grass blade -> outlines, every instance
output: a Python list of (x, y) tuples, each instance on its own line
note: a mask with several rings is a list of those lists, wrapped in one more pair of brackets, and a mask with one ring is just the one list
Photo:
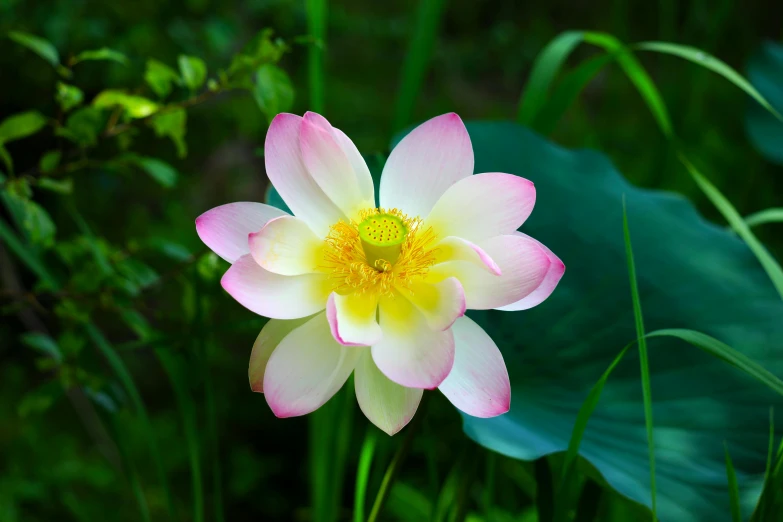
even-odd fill
[(117, 445), (122, 462), (132, 491), (138, 505), (143, 522), (151, 522), (151, 518), (148, 505), (145, 494), (138, 475), (138, 471), (134, 464), (134, 459), (130, 458), (123, 435), (124, 431), (120, 425), (119, 420), (116, 416), (112, 419), (112, 424), (113, 438), (117, 441)]
[(648, 442), (649, 453), (652, 518), (653, 522), (657, 519), (655, 465), (651, 392), (651, 388), (646, 339), (643, 322), (642, 312), (637, 283), (635, 266), (631, 242), (625, 202), (623, 198), (623, 228), (627, 260), (637, 337), (640, 359), (645, 420)]
[(757, 212), (745, 217), (745, 223), (751, 228), (759, 225), (773, 223), (783, 223), (783, 208), (771, 208)]
[(410, 123), (416, 102), (427, 70), (429, 66), (434, 46), (436, 41), (445, 4), (444, 0), (420, 0), (417, 5), (416, 20), (413, 33), (410, 39), (408, 49), (403, 64), (401, 76), (401, 81), (394, 109), (392, 131), (396, 132)]
[(650, 51), (667, 54), (679, 57), (706, 68), (722, 76), (744, 91), (778, 119), (783, 121), (783, 118), (755, 88), (739, 73), (724, 62), (697, 48), (666, 42), (643, 42), (633, 46), (634, 50)]
[(639, 92), (651, 111), (660, 128), (667, 138), (673, 138), (672, 126), (668, 111), (658, 90), (649, 75), (630, 50), (619, 40), (613, 36), (605, 33), (588, 32), (583, 34), (585, 42), (602, 48), (606, 51), (615, 56), (620, 66)]
[(603, 54), (591, 58), (583, 62), (573, 70), (566, 74), (555, 89), (542, 111), (537, 115), (533, 128), (544, 135), (551, 134), (568, 109), (572, 106), (579, 95), (584, 89), (607, 64), (614, 60), (614, 56), (609, 54)]
[(196, 419), (196, 407), (189, 389), (183, 370), (184, 366), (180, 358), (166, 350), (156, 347), (155, 354), (163, 367), (174, 390), (177, 404), (182, 416), (186, 442), (188, 449), (193, 495), (193, 522), (204, 522), (204, 501), (198, 431)]
[(707, 197), (724, 217), (732, 228), (745, 242), (757, 258), (772, 281), (779, 294), (783, 297), (783, 270), (780, 265), (755, 236), (746, 222), (731, 204), (696, 168), (682, 153), (679, 158), (698, 185)]
[(377, 441), (378, 434), (375, 426), (369, 426), (368, 430), (361, 448), (356, 477), (353, 518), (354, 522), (364, 522), (365, 518), (365, 505), (367, 486), (369, 479), (371, 467)]
[(577, 31), (567, 31), (557, 36), (539, 53), (535, 60), (525, 88), (521, 96), (518, 110), (517, 121), (524, 125), (531, 126), (540, 110), (544, 107), (550, 87), (555, 77), (570, 54), (584, 40), (584, 33)]
[(120, 357), (98, 328), (92, 323), (86, 323), (85, 329), (89, 337), (106, 359), (127, 392), (136, 411), (146, 436), (149, 448), (166, 501), (171, 520), (176, 520), (172, 497), (162, 460), (155, 436), (155, 433), (145, 406), (137, 387), (129, 371)]
[(664, 329), (651, 332), (646, 337), (670, 336), (678, 338), (695, 346), (729, 363), (770, 388), (777, 393), (783, 395), (783, 381), (763, 367), (740, 352), (721, 342), (705, 334), (696, 331), (685, 329)]
[(328, 11), (327, 0), (305, 0), (305, 8), (309, 36), (315, 41), (308, 48), (308, 78), (310, 98), (310, 109), (321, 114), (324, 110), (325, 90), (325, 55), (327, 16)]
[(731, 460), (727, 445), (724, 442), (725, 452), (725, 459), (730, 501), (730, 508), (733, 522), (742, 522), (739, 491), (736, 473)]

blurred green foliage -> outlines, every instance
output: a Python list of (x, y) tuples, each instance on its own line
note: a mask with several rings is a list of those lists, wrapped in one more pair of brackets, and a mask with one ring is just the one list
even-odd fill
[[(39, 2), (0, 2), (0, 89), (0, 200), (0, 292), (3, 317), (0, 332), (0, 521), (115, 520), (349, 520), (362, 438), (370, 429), (344, 390), (312, 419), (276, 420), (260, 396), (250, 393), (245, 378), (250, 345), (263, 323), (227, 297), (217, 284), (226, 264), (205, 250), (194, 233), (193, 218), (208, 208), (231, 201), (264, 199), (262, 144), (268, 122), (278, 111), (318, 109), (356, 141), (360, 150), (381, 162), (392, 134), (412, 122), (453, 110), (466, 119), (512, 119), (535, 58), (550, 40), (567, 28), (606, 31), (625, 41), (660, 40), (692, 45), (741, 70), (766, 39), (781, 39), (781, 7), (773, 1), (742, 5), (732, 1), (551, 3), (440, 1), (394, 3), (182, 0), (177, 2), (66, 0)], [(557, 456), (533, 464), (498, 456), (473, 444), (462, 434), (460, 416), (434, 393), (379, 520), (545, 521), (547, 463), (558, 466)], [(566, 60), (566, 72), (534, 126), (565, 146), (599, 148), (638, 186), (675, 190), (692, 198), (709, 218), (721, 218), (680, 166), (676, 152), (623, 72), (600, 49), (580, 47)], [(756, 153), (741, 125), (747, 111), (759, 109), (728, 81), (678, 58), (641, 52), (638, 56), (666, 100), (677, 145), (710, 168), (710, 178), (744, 215), (781, 205), (783, 169)], [(602, 520), (640, 520), (650, 514), (605, 486), (586, 462), (580, 462), (578, 521), (600, 511)], [(367, 514), (394, 452), (403, 442), (404, 433), (393, 439), (379, 436), (367, 476)], [(756, 229), (779, 259), (783, 244), (774, 224)], [(776, 447), (771, 450), (771, 476), (782, 464)]]

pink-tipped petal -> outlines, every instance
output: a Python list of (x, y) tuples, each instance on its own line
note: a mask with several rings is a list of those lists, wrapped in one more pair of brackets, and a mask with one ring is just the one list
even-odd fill
[(549, 269), (551, 262), (547, 253), (537, 242), (529, 238), (513, 235), (507, 235), (493, 238), (479, 243), (480, 247), (496, 262), (502, 272), (498, 277), (473, 263), (462, 261), (452, 261), (434, 265), (429, 272), (427, 280), (435, 282), (451, 277), (456, 277), (461, 283), (465, 293), (468, 309), (488, 309), (502, 307), (516, 302), (531, 294), (541, 284)]
[(203, 242), (220, 257), (231, 263), (249, 252), (248, 241), (248, 234), (259, 231), (270, 220), (287, 214), (281, 210), (271, 206), (260, 203), (248, 202), (238, 202), (218, 206), (200, 215), (195, 222), (198, 235)]
[(308, 171), (303, 161), (300, 146), (300, 131), (304, 118), (291, 114), (282, 113), (276, 116), (270, 125), (265, 142), (265, 160), (267, 176), (284, 201), (296, 216), (304, 220), (318, 237), (326, 237), (331, 225), (344, 218), (344, 214), (324, 192)]
[(292, 320), (283, 320), (271, 319), (266, 323), (257, 337), (253, 345), (249, 363), (248, 374), (251, 390), (259, 393), (263, 393), (263, 382), (265, 370), (269, 359), (272, 353), (285, 336), (296, 328), (302, 325), (310, 319), (310, 317)]
[(394, 435), (410, 422), (417, 409), (424, 391), (416, 388), (407, 388), (388, 379), (377, 367), (369, 351), (364, 351), (355, 369), (354, 377), (356, 397), (361, 410), (372, 423), (389, 435)]
[(450, 261), (465, 261), (473, 263), (485, 269), (495, 275), (501, 275), (502, 271), (495, 261), (482, 249), (476, 244), (461, 238), (453, 236), (449, 236), (438, 242), (435, 248), (435, 263), (442, 263)]
[(511, 234), (522, 225), (531, 213), (535, 203), (536, 193), (533, 183), (528, 180), (515, 175), (499, 173), (484, 173), (464, 178), (449, 188), (435, 204), (431, 212), (425, 221), (425, 226), (432, 226), (439, 237), (456, 236), (475, 242), (501, 235)]
[(380, 325), (383, 332), (383, 338), (372, 347), (372, 357), (379, 369), (391, 380), (403, 386), (417, 388), (434, 389), (445, 379), (452, 367), (454, 354), (454, 340), (450, 329), (439, 331), (431, 329), (423, 315), (405, 298), (397, 293), (390, 297), (382, 297), (379, 304)]
[(502, 355), (496, 345), (486, 332), (468, 317), (462, 317), (456, 321), (452, 328), (455, 339), (455, 359), (453, 368), (448, 376), (438, 388), (452, 403), (455, 407), (472, 416), (486, 418), (503, 414), (509, 410), (511, 393), (508, 373)]
[(282, 216), (271, 220), (259, 231), (249, 234), (248, 239), (250, 251), (253, 258), (260, 266), (269, 271), (277, 274), (291, 276), (316, 272), (317, 268), (323, 257), (324, 242), (316, 236), (304, 221), (292, 216)]
[(324, 309), (329, 292), (326, 274), (309, 274), (293, 276), (284, 276), (270, 272), (258, 265), (249, 254), (239, 258), (224, 275), (221, 281), (223, 288), (242, 305), (257, 314), (276, 319), (295, 319), (311, 315)]
[(361, 209), (374, 206), (372, 198), (367, 199), (362, 196), (357, 178), (352, 164), (330, 129), (326, 130), (321, 125), (312, 122), (309, 116), (314, 113), (308, 113), (301, 126), (300, 133), (300, 145), (304, 163), (310, 174), (324, 192), (343, 212), (348, 217), (355, 217)]
[(412, 216), (425, 216), (429, 214), (438, 199), (455, 183), (473, 173), (474, 159), (470, 138), (462, 121), (456, 114), (450, 113), (433, 118), (417, 127), (398, 143), (391, 153), (383, 169), (380, 188), (380, 205), (385, 208), (397, 208)]
[(338, 344), (331, 336), (324, 312), (316, 316), (284, 337), (269, 359), (264, 377), (263, 388), (266, 399), (274, 414), (281, 418), (304, 415), (317, 409), (330, 399), (343, 385), (355, 367), (359, 358), (366, 349), (347, 347)]
[(509, 311), (516, 311), (529, 309), (536, 306), (541, 303), (549, 297), (557, 286), (565, 271), (565, 265), (551, 250), (541, 243), (527, 235), (520, 232), (515, 232), (515, 235), (527, 238), (538, 243), (541, 248), (546, 252), (550, 261), (549, 269), (541, 283), (538, 287), (525, 297), (514, 303), (504, 306), (498, 308), (498, 310)]
[(465, 314), (466, 308), (466, 301), (462, 286), (458, 280), (452, 277), (434, 284), (419, 281), (411, 283), (405, 287), (401, 287), (397, 290), (406, 297), (424, 316), (431, 330), (442, 331), (448, 329), (457, 319)]
[(327, 316), (333, 337), (338, 343), (348, 346), (371, 346), (380, 340), (382, 336), (382, 331), (376, 319), (377, 313), (377, 298), (372, 292), (362, 293), (354, 293), (347, 295), (342, 295), (334, 293), (330, 294), (327, 304)]

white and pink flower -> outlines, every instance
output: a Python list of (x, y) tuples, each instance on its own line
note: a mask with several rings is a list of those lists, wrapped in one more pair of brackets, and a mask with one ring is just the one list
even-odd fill
[(373, 179), (353, 141), (318, 114), (308, 113), (303, 117), (282, 113), (273, 120), (265, 142), (266, 174), (294, 215), (261, 203), (242, 202), (218, 206), (195, 220), (199, 238), (217, 254), (232, 264), (222, 279), (222, 287), (244, 307), (270, 319), (255, 341), (248, 371), (252, 390), (262, 392), (277, 417), (302, 416), (320, 407), (340, 389), (353, 371), (357, 401), (368, 419), (390, 435), (396, 433), (412, 419), (425, 389), (438, 388), (460, 410), (477, 417), (493, 417), (509, 411), (510, 385), (502, 355), (488, 334), (464, 314), (467, 309), (523, 310), (538, 305), (550, 295), (566, 269), (561, 261), (539, 242), (517, 231), (532, 211), (535, 201), (535, 185), (522, 177), (501, 173), (473, 174), (474, 160), (470, 137), (456, 113), (430, 119), (407, 135), (390, 154), (382, 173), (379, 202), (375, 201)]

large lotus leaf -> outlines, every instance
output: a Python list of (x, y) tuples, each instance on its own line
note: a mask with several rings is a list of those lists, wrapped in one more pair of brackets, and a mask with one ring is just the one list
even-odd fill
[[(629, 184), (600, 152), (566, 150), (517, 125), (506, 123), (476, 123), (468, 125), (476, 157), (476, 172), (509, 172), (531, 179), (537, 187), (537, 205), (522, 230), (549, 246), (566, 263), (567, 271), (553, 295), (536, 308), (522, 312), (483, 311), (470, 313), (499, 344), (509, 369), (512, 385), (512, 407), (509, 413), (493, 419), (464, 418), (464, 431), (481, 445), (522, 460), (566, 450), (578, 410), (592, 385), (623, 347), (636, 338), (622, 230), (622, 197), (626, 198), (640, 294), (647, 331), (665, 328), (692, 328), (722, 340), (779, 375), (783, 375), (783, 303), (750, 250), (736, 236), (704, 220), (687, 200), (675, 194), (636, 188)], [(659, 518), (665, 522), (718, 522), (731, 519), (724, 456), (724, 440), (737, 468), (745, 517), (749, 516), (759, 494), (766, 461), (770, 405), (781, 405), (781, 398), (738, 370), (688, 344), (672, 338), (652, 338), (649, 343)], [(580, 451), (618, 492), (649, 507), (652, 498), (638, 356), (631, 351), (612, 374), (585, 432)]]
[[(747, 74), (750, 81), (778, 112), (783, 114), (783, 46), (768, 40), (761, 48), (749, 61)], [(756, 102), (751, 102), (746, 115), (746, 127), (749, 138), (758, 151), (771, 162), (783, 165), (783, 123)]]

